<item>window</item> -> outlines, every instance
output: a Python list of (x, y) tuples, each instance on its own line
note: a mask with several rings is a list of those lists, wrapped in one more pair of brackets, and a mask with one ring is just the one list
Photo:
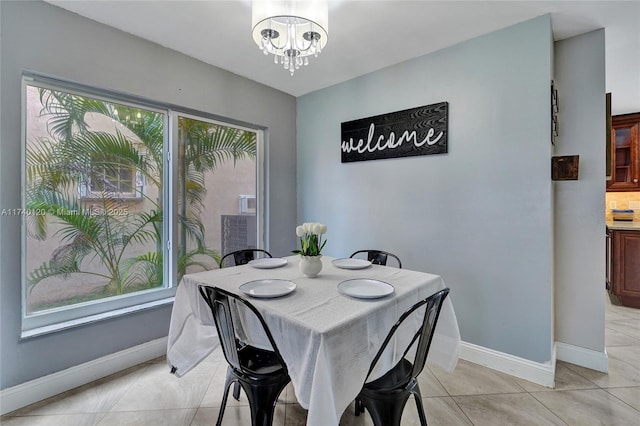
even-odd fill
[(144, 193), (144, 174), (136, 169), (134, 166), (126, 165), (111, 165), (93, 161), (91, 165), (91, 173), (79, 187), (80, 195), (83, 198), (101, 198), (105, 196), (109, 196), (126, 199), (140, 199)]
[(203, 117), (183, 114), (162, 105), (82, 87), (35, 75), (24, 77), (24, 169), (23, 220), (25, 255), (23, 261), (23, 337), (102, 317), (107, 317), (170, 301), (176, 285), (185, 273), (215, 268), (227, 241), (248, 246), (262, 245), (256, 208), (247, 227), (225, 227), (225, 216), (241, 215), (237, 194), (259, 195), (258, 168), (260, 133)]

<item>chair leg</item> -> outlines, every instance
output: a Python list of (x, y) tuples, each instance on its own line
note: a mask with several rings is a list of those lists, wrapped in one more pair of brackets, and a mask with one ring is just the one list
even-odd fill
[(249, 401), (252, 422), (252, 426), (272, 426), (275, 408), (279, 395), (289, 382), (289, 378), (287, 377), (282, 380), (269, 385), (256, 385), (241, 381), (241, 384)]
[(231, 372), (230, 368), (228, 368), (226, 377), (225, 381), (223, 398), (221, 404), (216, 426), (221, 426), (224, 413), (226, 406), (230, 385), (235, 382), (236, 385), (238, 385), (238, 381), (235, 378)]
[(363, 398), (362, 403), (369, 413), (375, 426), (401, 426), (401, 420), (404, 407), (411, 393), (407, 392), (398, 398), (391, 398), (373, 399)]
[(240, 386), (239, 382), (235, 382), (234, 386), (233, 395), (234, 399), (239, 400), (240, 394)]
[(417, 408), (421, 426), (427, 426), (427, 423), (421, 396), (419, 392), (414, 392), (414, 395)]

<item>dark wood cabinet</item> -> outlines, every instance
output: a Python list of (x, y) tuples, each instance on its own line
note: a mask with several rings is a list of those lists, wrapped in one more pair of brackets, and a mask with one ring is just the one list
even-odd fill
[(608, 287), (611, 292), (618, 297), (622, 305), (633, 307), (640, 308), (640, 230), (607, 230), (607, 273)]
[(640, 112), (631, 114), (619, 115), (612, 117), (611, 138), (611, 178), (607, 182), (607, 191), (640, 191)]
[(612, 292), (611, 274), (612, 268), (612, 255), (611, 251), (612, 241), (612, 232), (607, 226), (606, 233), (606, 259), (605, 268), (606, 278), (605, 276), (606, 282), (606, 288), (611, 294)]

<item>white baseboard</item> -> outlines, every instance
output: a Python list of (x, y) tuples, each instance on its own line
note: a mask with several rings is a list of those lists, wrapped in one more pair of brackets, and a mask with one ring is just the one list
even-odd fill
[(0, 390), (0, 415), (2, 415), (74, 388), (88, 383), (166, 354), (167, 342), (167, 337), (148, 342), (54, 373), (12, 387)]
[[(24, 383), (0, 391), (0, 415), (2, 415), (98, 379), (161, 356), (166, 353), (167, 337), (152, 341), (58, 372)], [(539, 363), (462, 341), (460, 358), (505, 373), (548, 387), (554, 387), (555, 365), (555, 358), (548, 363)], [(599, 371), (607, 372), (607, 354), (559, 342), (555, 343), (554, 353), (557, 359)]]
[(533, 382), (551, 388), (555, 387), (555, 360), (545, 363), (541, 363), (535, 362), (508, 354), (479, 346), (466, 342), (462, 342), (460, 358), (473, 363), (477, 364)]
[(561, 342), (556, 342), (555, 346), (556, 346), (557, 359), (566, 362), (587, 368), (605, 373), (608, 373), (608, 357), (605, 351), (601, 352), (576, 346)]

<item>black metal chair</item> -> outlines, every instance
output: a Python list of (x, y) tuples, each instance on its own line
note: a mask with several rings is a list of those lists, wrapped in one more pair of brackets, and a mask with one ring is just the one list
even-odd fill
[(361, 253), (367, 253), (367, 259), (374, 264), (382, 265), (386, 265), (389, 257), (395, 258), (398, 264), (398, 268), (402, 269), (402, 264), (399, 257), (392, 253), (380, 250), (359, 250), (353, 253), (350, 257), (352, 258)]
[(272, 255), (267, 251), (262, 249), (253, 248), (249, 249), (243, 249), (231, 252), (226, 254), (220, 259), (219, 266), (221, 268), (223, 268), (225, 264), (225, 260), (233, 258), (234, 264), (229, 266), (243, 265), (256, 258), (256, 254), (261, 253), (266, 257), (272, 258)]
[[(381, 377), (368, 383), (366, 381), (355, 402), (355, 414), (359, 415), (366, 408), (370, 414), (375, 426), (400, 426), (401, 419), (404, 408), (410, 396), (414, 394), (421, 425), (426, 426), (427, 424), (417, 379), (424, 367), (442, 305), (450, 290), (446, 288), (417, 303), (400, 316), (399, 320), (394, 324), (373, 361), (367, 375), (367, 380), (385, 350), (385, 349), (402, 323), (418, 309), (426, 305), (422, 325), (410, 341), (399, 362), (390, 370)], [(413, 363), (406, 358), (408, 352), (417, 339), (418, 341)]]
[[(199, 291), (211, 309), (224, 355), (228, 363), (227, 375), (224, 387), (224, 394), (216, 425), (220, 426), (226, 405), (229, 389), (232, 383), (238, 384), (242, 387), (248, 398), (251, 412), (252, 426), (271, 426), (278, 397), (282, 391), (290, 381), (287, 368), (279, 352), (271, 334), (262, 316), (252, 304), (236, 295), (221, 289), (207, 286), (200, 286)], [(233, 311), (240, 307), (235, 305), (242, 305), (252, 312), (261, 325), (273, 351), (255, 347), (239, 339)]]
[[(256, 258), (256, 254), (263, 254), (263, 256), (271, 258), (272, 256), (268, 251), (261, 249), (253, 248), (248, 249), (244, 249), (238, 250), (225, 254), (220, 260), (218, 267), (222, 269), (225, 265), (225, 259), (229, 264), (229, 261), (233, 259), (233, 265), (227, 265), (232, 266), (243, 265)], [(240, 386), (237, 382), (234, 387), (233, 396), (236, 400), (239, 400), (240, 394)]]

